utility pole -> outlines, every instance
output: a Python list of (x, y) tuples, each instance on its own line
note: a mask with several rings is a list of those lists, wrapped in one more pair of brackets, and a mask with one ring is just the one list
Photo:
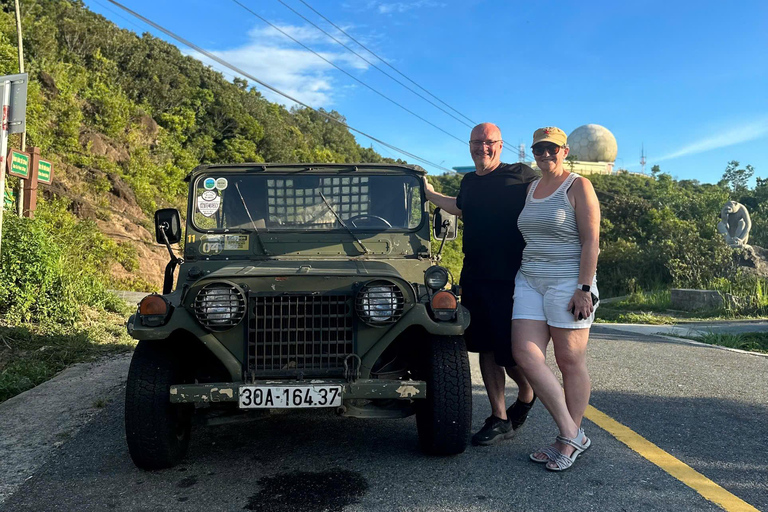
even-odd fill
[[(17, 28), (18, 53), (19, 65), (19, 73), (23, 75), (24, 71), (23, 48), (22, 32), (21, 17), (19, 4), (19, 0), (15, 0), (15, 12)], [(16, 195), (17, 199), (17, 213), (19, 217), (23, 217), (24, 205), (24, 199), (23, 188), (24, 181), (23, 179), (19, 179)], [(21, 145), (20, 150), (24, 153), (26, 142), (26, 130), (25, 128), (21, 135)]]

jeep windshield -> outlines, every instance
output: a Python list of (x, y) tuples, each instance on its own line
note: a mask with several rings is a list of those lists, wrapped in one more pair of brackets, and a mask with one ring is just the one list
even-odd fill
[(384, 230), (410, 231), (420, 227), (423, 215), (420, 180), (410, 175), (365, 175), (357, 172), (354, 176), (285, 174), (266, 173), (262, 174), (240, 174), (222, 172), (198, 176), (195, 182), (195, 195), (192, 206), (194, 226), (202, 230), (262, 230), (266, 231), (301, 230), (323, 231), (344, 229), (338, 218), (350, 229), (359, 231)]

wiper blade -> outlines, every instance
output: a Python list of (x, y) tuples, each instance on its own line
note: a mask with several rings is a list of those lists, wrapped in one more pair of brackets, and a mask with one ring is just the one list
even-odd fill
[(341, 218), (336, 211), (323, 194), (322, 191), (318, 190), (318, 193), (329, 210), (336, 218), (338, 221), (347, 231), (360, 246), (363, 254), (369, 254), (370, 252), (360, 239), (353, 232)]
[(250, 213), (239, 187), (239, 183), (235, 181), (235, 187), (241, 200), (242, 204), (249, 219), (253, 228), (254, 233), (262, 251), (266, 255), (270, 254), (266, 249), (255, 223)]

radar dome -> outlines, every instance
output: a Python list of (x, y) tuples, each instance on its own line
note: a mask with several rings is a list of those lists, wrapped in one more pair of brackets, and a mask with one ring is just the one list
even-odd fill
[(594, 124), (587, 124), (577, 128), (568, 136), (567, 141), (570, 148), (570, 155), (575, 155), (577, 161), (598, 162), (614, 162), (617, 155), (617, 143), (613, 134), (606, 128), (600, 125)]

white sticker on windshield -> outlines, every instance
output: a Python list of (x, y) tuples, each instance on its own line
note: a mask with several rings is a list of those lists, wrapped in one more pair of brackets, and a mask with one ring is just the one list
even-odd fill
[(212, 190), (207, 190), (202, 193), (201, 197), (206, 201), (213, 201), (218, 197), (218, 193), (216, 191)]
[(226, 178), (222, 177), (216, 180), (215, 185), (216, 189), (221, 190), (222, 190), (226, 189), (228, 185), (228, 181)]
[[(200, 213), (207, 217), (212, 217), (218, 210), (220, 206), (221, 202), (221, 198), (217, 195), (210, 199), (206, 199), (206, 197), (207, 192), (211, 192), (216, 193), (212, 191), (207, 191), (197, 198), (197, 208)], [(211, 197), (209, 194), (207, 197)]]
[(224, 250), (243, 251), (247, 251), (249, 248), (249, 235), (232, 235), (226, 234), (224, 240)]

